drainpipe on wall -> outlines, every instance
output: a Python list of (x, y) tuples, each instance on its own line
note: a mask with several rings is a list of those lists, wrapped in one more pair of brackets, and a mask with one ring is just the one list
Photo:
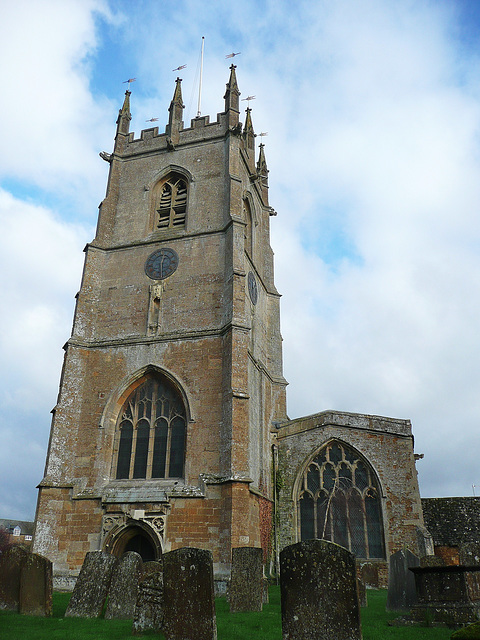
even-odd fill
[(278, 459), (278, 448), (276, 445), (272, 445), (273, 475), (273, 497), (274, 501), (273, 508), (273, 530), (274, 534), (273, 538), (274, 554), (274, 563), (275, 561), (274, 573), (278, 585), (280, 571), (278, 541), (278, 512), (277, 481)]

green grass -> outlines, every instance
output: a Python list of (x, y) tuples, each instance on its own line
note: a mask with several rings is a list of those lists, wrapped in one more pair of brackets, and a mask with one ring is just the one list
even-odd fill
[[(25, 616), (10, 612), (0, 612), (0, 640), (125, 640), (139, 637), (131, 635), (132, 621), (115, 621), (99, 619), (90, 620), (63, 617), (71, 594), (54, 593), (53, 615), (50, 619)], [(223, 598), (216, 601), (218, 640), (250, 640), (255, 637), (264, 640), (282, 640), (280, 610), (280, 588), (273, 585), (270, 589), (270, 600), (261, 613), (240, 614), (230, 614), (228, 604)], [(448, 640), (453, 631), (445, 628), (389, 627), (387, 623), (399, 614), (391, 612), (385, 612), (386, 590), (374, 591), (368, 590), (368, 607), (362, 609), (362, 620), (363, 640)], [(159, 640), (165, 637), (160, 634), (149, 634), (145, 637), (154, 637)]]

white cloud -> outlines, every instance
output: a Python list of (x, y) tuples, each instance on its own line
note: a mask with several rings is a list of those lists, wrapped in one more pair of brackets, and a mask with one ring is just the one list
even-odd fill
[(2, 488), (0, 512), (9, 517), (29, 518), (33, 516), (36, 484), (41, 480), (50, 423), (50, 411), (55, 404), (63, 356), (62, 345), (68, 338), (73, 315), (74, 295), (79, 286), (83, 259), (83, 247), (94, 231), (59, 220), (47, 209), (24, 203), (0, 189), (0, 291), (0, 315), (2, 326), (0, 337), (0, 372), (1, 394), (0, 440), (2, 444), (0, 456), (0, 484)]
[(93, 142), (107, 140), (111, 144), (112, 131), (106, 128), (107, 103), (100, 104), (93, 99), (89, 89), (89, 56), (95, 52), (97, 41), (95, 30), (95, 16), (110, 17), (104, 2), (100, 0), (45, 0), (41, 2), (30, 0), (20, 0), (14, 3), (4, 3), (2, 7), (2, 22), (0, 28), (0, 76), (2, 80), (2, 153), (0, 159), (0, 175), (4, 178), (14, 179), (75, 197), (80, 202), (91, 205), (92, 191), (98, 195), (103, 178), (94, 161), (98, 153)]
[[(242, 52), (235, 62), (242, 98), (252, 95), (254, 129), (270, 133), (264, 140), (270, 172), (270, 198), (279, 215), (271, 220), (278, 289), (282, 294), (282, 328), (290, 415), (294, 417), (330, 408), (411, 418), (418, 449), (426, 454), (418, 469), (424, 495), (468, 494), (472, 483), (480, 484), (477, 468), (479, 400), (480, 238), (479, 142), (480, 114), (479, 51), (459, 42), (457, 6), (447, 3), (373, 0), (326, 3), (298, 2), (294, 13), (290, 3), (277, 1), (216, 4), (168, 3), (169, 29), (165, 29), (164, 7), (155, 3), (21, 2), (3, 8), (0, 44), (3, 103), (0, 175), (70, 200), (68, 216), (92, 215), (105, 190), (106, 168), (98, 158), (98, 150), (110, 151), (121, 93), (92, 97), (92, 76), (108, 78), (114, 59), (129, 62), (122, 80), (137, 75), (132, 97), (133, 129), (138, 134), (148, 118), (157, 116), (162, 130), (174, 87), (175, 67), (184, 63), (183, 101), (196, 112), (194, 78), (201, 36), (206, 35), (203, 111), (213, 119), (223, 107), (223, 92), (230, 62), (223, 57), (232, 50)], [(4, 333), (0, 341), (5, 383), (2, 399), (7, 421), (2, 434), (13, 459), (20, 460), (21, 451), (10, 431), (14, 409), (23, 406), (18, 425), (32, 445), (32, 466), (40, 469), (61, 365), (61, 346), (67, 337), (83, 256), (81, 249), (92, 233), (66, 223), (66, 211), (38, 207), (0, 192), (2, 263), (0, 313)], [(30, 498), (21, 501), (24, 518)]]

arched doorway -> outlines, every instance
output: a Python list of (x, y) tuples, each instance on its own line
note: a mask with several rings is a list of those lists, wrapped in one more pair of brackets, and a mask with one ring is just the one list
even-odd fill
[(128, 525), (116, 534), (106, 545), (106, 550), (118, 557), (128, 551), (136, 551), (141, 557), (144, 562), (158, 560), (162, 554), (162, 550), (160, 544), (148, 530), (142, 526), (137, 524), (133, 525)]

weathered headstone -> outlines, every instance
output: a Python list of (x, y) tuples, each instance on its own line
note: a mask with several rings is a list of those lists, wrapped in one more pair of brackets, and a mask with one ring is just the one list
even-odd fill
[(408, 567), (415, 567), (419, 566), (419, 558), (407, 549), (396, 552), (390, 556), (389, 567), (389, 578), (388, 583), (387, 606), (387, 610), (399, 611), (410, 608), (417, 601), (415, 586), (415, 579)]
[(258, 612), (262, 611), (264, 592), (263, 561), (263, 552), (262, 548), (246, 547), (232, 548), (232, 562), (231, 577), (229, 589), (229, 603), (231, 612)]
[(360, 565), (360, 575), (363, 582), (367, 588), (379, 589), (379, 575), (378, 566), (373, 563), (369, 562), (365, 562)]
[(31, 552), (28, 556), (21, 570), (20, 591), (20, 603), (19, 610), (21, 614), (36, 616), (52, 616), (52, 610), (53, 581), (52, 568), (52, 562), (46, 558)]
[(269, 585), (268, 578), (264, 577), (263, 580), (263, 604), (268, 604), (269, 602)]
[(69, 604), (65, 613), (65, 617), (76, 617), (95, 618), (101, 615), (108, 593), (112, 575), (115, 566), (117, 562), (117, 558), (107, 552), (99, 551), (95, 551), (87, 553), (71, 597)]
[(140, 635), (147, 631), (162, 631), (164, 614), (163, 579), (162, 564), (155, 562), (148, 562), (147, 572), (143, 576), (138, 585), (137, 599), (134, 611), (132, 633), (134, 635)]
[(367, 595), (366, 586), (361, 577), (357, 575), (357, 587), (359, 603), (360, 607), (366, 607), (368, 604), (367, 599)]
[(217, 636), (214, 600), (213, 563), (211, 551), (192, 548), (182, 548), (168, 553), (163, 556), (164, 570), (164, 634), (168, 640), (216, 640)]
[(3, 552), (0, 556), (0, 609), (17, 611), (19, 610), (21, 573), (23, 567), (29, 555), (25, 550), (15, 544)]
[(132, 551), (124, 553), (115, 567), (113, 572), (108, 595), (108, 600), (105, 615), (105, 619), (133, 619), (135, 606), (137, 599), (138, 586), (142, 573), (142, 557), (137, 553)]
[(419, 557), (430, 556), (434, 556), (434, 544), (432, 536), (428, 530), (424, 527), (417, 526), (416, 529), (417, 544), (419, 553)]
[(283, 640), (361, 640), (360, 612), (357, 591), (355, 557), (343, 547), (324, 540), (312, 539), (283, 548), (280, 554), (280, 570), (282, 625)]
[(142, 573), (143, 577), (152, 573), (157, 573), (163, 571), (163, 562), (161, 561), (148, 561), (143, 563), (143, 569)]
[(470, 623), (480, 619), (480, 566), (472, 566), (447, 565), (443, 566), (415, 567), (410, 570), (415, 576), (418, 598), (418, 602), (411, 610), (411, 617), (414, 621), (421, 622), (429, 618), (432, 622), (446, 623), (453, 626)]

